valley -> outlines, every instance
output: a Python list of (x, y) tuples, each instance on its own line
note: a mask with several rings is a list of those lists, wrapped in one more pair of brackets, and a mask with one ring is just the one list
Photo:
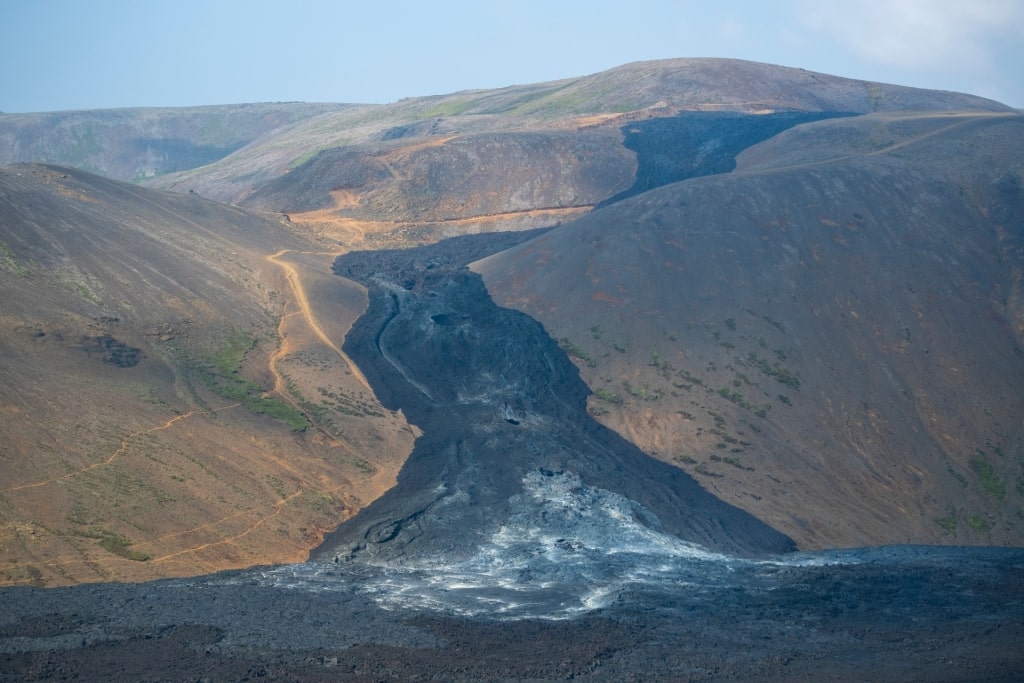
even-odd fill
[(0, 116), (0, 162), (0, 206), (0, 667), (11, 679), (141, 677), (144, 665), (173, 680), (207, 670), (225, 679), (376, 680), (400, 676), (454, 680), (638, 679), (1017, 680), (1024, 590), (1024, 115), (995, 101), (733, 60), (684, 59), (637, 63), (569, 80), (401, 100), (388, 105), (274, 105)]
[[(197, 669), (227, 679), (255, 676), (305, 681), (364, 681), (383, 677), (428, 675), (456, 681), (581, 679), (616, 682), (641, 673), (645, 680), (746, 680), (811, 678), (897, 680), (924, 675), (930, 680), (1014, 680), (1022, 664), (1019, 648), (1024, 600), (1024, 550), (1003, 548), (884, 547), (813, 553), (792, 552), (792, 542), (747, 514), (718, 502), (672, 466), (660, 463), (586, 416), (587, 390), (565, 352), (530, 318), (493, 305), (478, 276), (464, 268), (498, 246), (507, 249), (548, 232), (456, 237), (425, 248), (343, 254), (334, 263), (335, 272), (367, 284), (369, 309), (352, 325), (342, 352), (359, 364), (387, 410), (400, 408), (420, 435), (394, 486), (333, 532), (308, 562), (223, 572), (185, 579), (58, 588), (0, 587), (6, 610), (0, 621), (0, 662), (14, 680), (41, 677), (187, 677)], [(316, 289), (295, 270), (292, 284), (308, 293)], [(315, 321), (325, 310), (315, 306), (303, 312)], [(282, 320), (306, 320), (301, 308)]]
[[(477, 276), (463, 266), (497, 247), (492, 236), (480, 235), (444, 241), (423, 249), (348, 254), (337, 259), (334, 271), (363, 282), (370, 290), (370, 306), (345, 343), (387, 408), (400, 409), (422, 432), (394, 487), (329, 538), (316, 555), (323, 557), (423, 558), (442, 551), (451, 562), (473, 549), (501, 523), (508, 499), (520, 492), (523, 478), (535, 472), (571, 473), (587, 485), (618, 492), (643, 506), (634, 513), (655, 528), (715, 550), (754, 554), (792, 550), (792, 542), (752, 518), (722, 505), (676, 469), (644, 456), (616, 435), (591, 421), (585, 411), (586, 387), (554, 341), (531, 319), (494, 307)], [(503, 242), (510, 245), (530, 235), (508, 233)]]

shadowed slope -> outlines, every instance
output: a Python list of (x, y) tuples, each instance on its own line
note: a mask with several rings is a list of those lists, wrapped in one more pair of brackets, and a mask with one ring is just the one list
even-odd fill
[(591, 389), (590, 412), (652, 454), (692, 472), (705, 487), (778, 527), (806, 548), (896, 542), (1022, 544), (1020, 517), (1024, 493), (1024, 412), (1021, 302), (1024, 119), (1017, 115), (894, 115), (825, 121), (796, 128), (742, 154), (737, 173), (677, 183), (626, 200), (474, 265), (497, 302), (535, 316), (575, 357)]

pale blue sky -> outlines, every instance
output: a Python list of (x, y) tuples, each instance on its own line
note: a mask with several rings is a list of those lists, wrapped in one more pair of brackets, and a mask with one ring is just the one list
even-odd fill
[(0, 112), (20, 112), (139, 106), (178, 106), (270, 101), (391, 102), (401, 98), (528, 83), (592, 74), (631, 61), (677, 57), (734, 57), (871, 80), (974, 93), (1024, 108), (1024, 0), (731, 0), (504, 1), (290, 0), (0, 0)]

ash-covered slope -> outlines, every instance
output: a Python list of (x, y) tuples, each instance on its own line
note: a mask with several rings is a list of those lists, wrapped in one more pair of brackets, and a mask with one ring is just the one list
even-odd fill
[[(386, 407), (399, 409), (423, 431), (394, 488), (328, 537), (317, 555), (327, 557), (398, 561), (438, 557), (451, 564), (475, 555), (516, 514), (528, 480), (535, 477), (534, 488), (567, 487), (590, 500), (587, 507), (602, 509), (609, 506), (639, 524), (712, 549), (742, 554), (781, 552), (794, 548), (790, 540), (751, 516), (716, 499), (680, 470), (647, 456), (586, 415), (586, 389), (573, 365), (538, 323), (517, 312), (494, 306), (478, 276), (460, 267), (472, 258), (471, 249), (495, 249), (492, 236), (478, 236), (475, 240), (440, 243), (427, 252), (355, 253), (340, 257), (334, 266), (337, 273), (358, 279), (370, 288), (370, 308), (348, 335), (345, 348), (363, 370)], [(540, 534), (567, 534), (563, 542), (570, 545), (577, 531), (546, 517), (537, 524), (552, 526)]]
[(1019, 516), (1024, 502), (1024, 329), (1021, 304), (1024, 120), (1019, 115), (950, 115), (891, 114), (823, 121), (795, 128), (741, 155), (737, 172), (668, 185), (614, 205), (474, 265), (497, 302), (533, 315), (573, 354), (591, 390), (590, 413), (652, 454), (693, 474), (710, 491), (766, 521), (809, 548), (903, 542), (1020, 545), (1024, 538)]

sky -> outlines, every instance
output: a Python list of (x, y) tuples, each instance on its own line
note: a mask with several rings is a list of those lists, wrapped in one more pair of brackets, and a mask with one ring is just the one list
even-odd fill
[(677, 57), (728, 57), (784, 65), (853, 78), (973, 93), (1024, 109), (1024, 0), (615, 0), (470, 0), (401, 1), (379, 0), (0, 0), (0, 111), (10, 113), (146, 106), (183, 106), (285, 101), (387, 103), (406, 97), (446, 94), (467, 89), (487, 89), (588, 75), (630, 62)]

